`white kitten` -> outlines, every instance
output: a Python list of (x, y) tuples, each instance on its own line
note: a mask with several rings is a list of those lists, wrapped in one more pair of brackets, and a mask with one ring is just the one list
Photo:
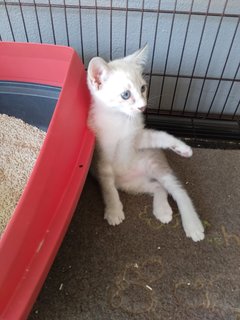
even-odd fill
[(198, 242), (204, 238), (204, 229), (200, 220), (187, 193), (173, 173), (160, 149), (170, 149), (182, 156), (189, 157), (193, 154), (191, 148), (178, 139), (162, 131), (149, 130), (144, 128), (142, 112), (146, 106), (147, 85), (141, 74), (147, 58), (147, 46), (133, 54), (122, 59), (115, 60), (108, 63), (99, 57), (95, 57), (90, 61), (88, 69), (88, 85), (92, 95), (92, 104), (89, 116), (89, 125), (95, 133), (97, 142), (96, 148), (97, 156), (97, 174), (102, 190), (105, 206), (105, 213), (104, 217), (110, 225), (117, 225), (125, 219), (123, 209), (117, 189), (138, 193), (148, 193), (153, 195), (153, 213), (157, 219), (164, 223), (170, 222), (172, 218), (172, 211), (167, 198), (169, 193), (176, 201), (181, 215), (183, 227), (187, 236)]

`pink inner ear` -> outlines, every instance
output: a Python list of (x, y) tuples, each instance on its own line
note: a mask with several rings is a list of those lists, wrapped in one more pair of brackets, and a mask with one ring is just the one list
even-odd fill
[(95, 87), (98, 90), (103, 83), (106, 79), (106, 75), (108, 71), (108, 67), (105, 61), (102, 59), (98, 57), (94, 58), (93, 59), (90, 63), (89, 74), (91, 81), (91, 82)]
[(94, 73), (94, 83), (98, 85), (98, 87), (102, 84), (101, 77), (102, 73), (103, 72), (98, 69), (96, 69)]
[(103, 73), (104, 73), (102, 68), (98, 66), (95, 66), (92, 71), (92, 82), (97, 89), (99, 89), (102, 84), (103, 80), (102, 77), (103, 79)]

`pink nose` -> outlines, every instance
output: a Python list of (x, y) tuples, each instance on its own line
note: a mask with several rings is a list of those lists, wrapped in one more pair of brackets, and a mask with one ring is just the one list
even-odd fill
[(138, 108), (141, 112), (144, 112), (146, 110), (146, 106), (143, 106)]

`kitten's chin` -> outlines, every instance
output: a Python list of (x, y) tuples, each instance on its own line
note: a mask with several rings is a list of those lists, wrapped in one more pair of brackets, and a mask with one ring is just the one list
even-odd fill
[(142, 117), (143, 114), (146, 109), (146, 107), (136, 108), (124, 108), (118, 107), (120, 108), (113, 107), (108, 108), (111, 109), (113, 113), (121, 114), (128, 117), (132, 119)]
[(125, 113), (128, 117), (133, 119), (136, 118), (142, 117), (143, 111), (141, 111), (137, 109), (134, 110), (130, 112), (127, 112)]
[(143, 113), (145, 112), (147, 107), (145, 106), (138, 108), (138, 112), (139, 110), (142, 114)]
[(144, 114), (145, 110), (146, 112), (146, 107), (142, 107), (140, 108), (132, 110), (134, 111), (132, 112), (136, 115), (140, 115)]

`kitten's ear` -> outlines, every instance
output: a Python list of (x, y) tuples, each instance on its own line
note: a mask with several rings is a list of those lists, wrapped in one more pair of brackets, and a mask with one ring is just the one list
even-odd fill
[(107, 63), (101, 58), (99, 57), (94, 57), (90, 62), (88, 68), (88, 78), (90, 82), (95, 88), (95, 89), (99, 90), (104, 81), (108, 78), (108, 75), (110, 70)]
[(134, 63), (139, 66), (143, 69), (147, 61), (148, 55), (148, 44), (146, 44), (146, 45), (138, 50), (132, 54), (124, 58), (124, 60), (129, 62)]

